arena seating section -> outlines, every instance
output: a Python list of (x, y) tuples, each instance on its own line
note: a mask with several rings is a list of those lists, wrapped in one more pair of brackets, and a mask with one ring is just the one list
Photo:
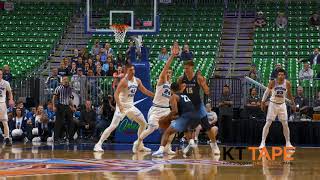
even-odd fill
[[(194, 53), (194, 61), (196, 62), (197, 68), (202, 70), (202, 74), (207, 78), (211, 77), (214, 67), (214, 63), (216, 52), (218, 49), (220, 39), (223, 14), (223, 6), (207, 7), (199, 7), (195, 10), (189, 6), (160, 6), (159, 10), (161, 15), (161, 22), (160, 33), (157, 35), (150, 35), (144, 36), (144, 44), (148, 47), (150, 47), (150, 53), (152, 85), (154, 86), (165, 63), (158, 60), (158, 55), (162, 47), (166, 47), (169, 52), (171, 46), (176, 39), (182, 47), (185, 42), (189, 42), (191, 51)], [(127, 40), (125, 44), (116, 44), (114, 41), (114, 37), (106, 34), (94, 34), (87, 46), (90, 50), (95, 40), (98, 39), (102, 42), (110, 42), (116, 53), (119, 51), (125, 53), (128, 46)], [(175, 61), (172, 65), (174, 72), (174, 77), (176, 78), (182, 74), (183, 70), (182, 63), (179, 61)], [(107, 19), (101, 19), (101, 26), (106, 25), (109, 20)], [(146, 8), (141, 8), (142, 12)], [(98, 10), (103, 12), (103, 9)]]
[[(319, 47), (320, 41), (320, 32), (315, 28), (308, 26), (309, 18), (312, 13), (318, 11), (319, 7), (316, 3), (310, 3), (306, 2), (302, 3), (292, 3), (288, 5), (288, 9), (286, 9), (284, 4), (278, 4), (274, 2), (265, 2), (258, 5), (257, 11), (262, 10), (267, 20), (267, 26), (256, 29), (254, 40), (254, 48), (253, 61), (262, 75), (262, 83), (267, 84), (271, 73), (274, 68), (276, 63), (281, 63), (288, 72), (288, 78), (292, 81), (294, 86), (299, 85), (298, 76), (299, 72), (302, 68), (302, 64), (297, 61), (302, 58), (307, 58), (315, 47)], [(283, 12), (288, 16), (288, 29), (280, 29), (276, 28), (275, 21), (278, 11)], [(309, 83), (308, 81), (303, 83)]]
[(74, 5), (58, 4), (51, 4), (33, 3), (31, 4), (16, 4), (13, 12), (0, 11), (0, 56), (0, 67), (6, 64), (10, 65), (13, 76), (17, 76), (22, 75), (31, 70), (39, 66), (42, 62), (46, 60), (50, 52), (61, 37), (67, 24), (69, 19), (73, 15)]

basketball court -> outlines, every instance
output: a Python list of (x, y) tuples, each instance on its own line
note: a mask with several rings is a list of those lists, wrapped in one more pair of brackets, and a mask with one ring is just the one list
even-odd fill
[[(298, 148), (293, 156), (294, 160), (290, 162), (283, 162), (280, 157), (275, 161), (270, 160), (250, 161), (251, 154), (246, 151), (243, 155), (243, 160), (223, 160), (223, 152), (220, 156), (213, 156), (209, 146), (200, 145), (188, 157), (184, 157), (180, 151), (174, 156), (166, 156), (160, 159), (151, 157), (151, 154), (143, 153), (133, 154), (131, 151), (131, 145), (125, 144), (104, 144), (105, 153), (96, 153), (92, 152), (93, 144), (68, 144), (54, 145), (46, 144), (30, 145), (18, 144), (11, 147), (1, 147), (0, 174), (2, 179), (34, 179), (38, 178), (55, 179), (231, 179), (306, 179), (318, 179), (320, 167), (318, 153), (316, 148)], [(155, 151), (158, 147), (155, 145), (147, 145)], [(231, 154), (236, 157), (238, 152), (235, 152)]]

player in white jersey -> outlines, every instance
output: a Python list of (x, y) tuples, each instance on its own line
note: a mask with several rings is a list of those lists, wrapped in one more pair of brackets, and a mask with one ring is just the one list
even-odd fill
[[(170, 66), (176, 56), (178, 56), (180, 50), (178, 44), (175, 44), (172, 49), (172, 53), (168, 59), (161, 73), (157, 83), (155, 95), (153, 102), (153, 106), (150, 109), (148, 113), (148, 128), (142, 132), (142, 133), (138, 139), (139, 140), (134, 143), (133, 150), (134, 153), (134, 149), (138, 149), (134, 146), (139, 146), (140, 144), (146, 137), (159, 128), (159, 122), (160, 118), (167, 116), (170, 112), (170, 108), (169, 101), (171, 95), (170, 90), (171, 83), (172, 71), (170, 68)], [(174, 137), (174, 133), (171, 137), (170, 135), (170, 141), (166, 147), (166, 153), (170, 154), (174, 154), (176, 153), (171, 150), (171, 142)]]
[[(144, 129), (146, 129), (147, 124), (145, 119), (143, 115), (139, 109), (134, 106), (134, 97), (136, 93), (137, 89), (138, 89), (144, 94), (150, 97), (154, 97), (154, 93), (151, 92), (144, 87), (140, 79), (139, 79), (134, 76), (135, 72), (134, 66), (131, 64), (126, 64), (126, 75), (120, 82), (115, 92), (114, 96), (116, 103), (116, 110), (113, 117), (112, 121), (110, 125), (103, 133), (98, 143), (94, 146), (94, 151), (103, 152), (102, 145), (103, 143), (115, 129), (116, 129), (120, 122), (126, 116), (132, 120), (133, 120), (139, 124), (138, 137), (139, 137)], [(146, 149), (142, 144), (138, 147), (140, 151)]]
[(9, 104), (12, 108), (14, 105), (13, 95), (12, 93), (10, 85), (8, 81), (3, 80), (3, 72), (4, 71), (0, 70), (0, 122), (2, 122), (4, 130), (4, 141), (6, 145), (11, 145), (11, 142), (9, 138), (9, 132), (8, 119), (6, 101), (7, 93), (8, 91), (9, 99)]
[(278, 72), (277, 79), (270, 81), (268, 87), (265, 92), (262, 99), (261, 105), (261, 109), (265, 112), (265, 104), (266, 100), (270, 93), (271, 92), (271, 96), (267, 114), (266, 123), (263, 129), (262, 138), (261, 144), (260, 144), (259, 148), (261, 149), (265, 147), (265, 143), (267, 136), (269, 132), (269, 129), (272, 123), (276, 118), (278, 115), (278, 118), (282, 124), (283, 128), (283, 133), (285, 137), (286, 143), (286, 147), (294, 148), (292, 147), (290, 140), (290, 134), (288, 125), (288, 121), (287, 109), (285, 101), (287, 95), (291, 102), (291, 106), (293, 111), (295, 111), (295, 106), (294, 99), (291, 92), (291, 83), (287, 80), (285, 78), (285, 71), (281, 68)]

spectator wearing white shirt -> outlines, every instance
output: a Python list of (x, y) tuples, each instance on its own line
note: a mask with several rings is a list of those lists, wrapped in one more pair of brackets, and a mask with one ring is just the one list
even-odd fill
[(299, 75), (299, 79), (301, 80), (312, 79), (313, 77), (313, 71), (310, 67), (309, 63), (308, 62), (304, 62), (304, 66), (303, 69), (300, 70)]

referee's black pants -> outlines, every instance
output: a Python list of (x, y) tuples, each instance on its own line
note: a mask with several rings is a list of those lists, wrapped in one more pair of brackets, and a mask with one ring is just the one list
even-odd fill
[(66, 132), (67, 139), (72, 140), (74, 135), (74, 130), (73, 113), (68, 105), (58, 104), (57, 107), (56, 119), (54, 127), (54, 136), (55, 140), (58, 140), (63, 138)]

